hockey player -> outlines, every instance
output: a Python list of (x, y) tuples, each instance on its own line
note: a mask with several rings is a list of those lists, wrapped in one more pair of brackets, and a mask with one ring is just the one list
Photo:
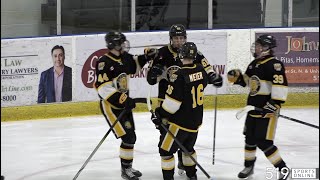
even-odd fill
[(129, 44), (124, 34), (117, 32), (109, 32), (105, 37), (105, 39), (109, 52), (102, 56), (96, 64), (96, 72), (97, 80), (94, 84), (100, 98), (100, 105), (102, 112), (110, 126), (114, 123), (121, 112), (125, 109), (128, 111), (124, 116), (113, 128), (113, 132), (117, 138), (121, 138), (122, 142), (120, 146), (121, 174), (122, 178), (129, 180), (138, 180), (142, 173), (139, 171), (132, 168), (134, 143), (136, 142), (136, 137), (133, 116), (131, 110), (136, 107), (134, 100), (129, 97), (128, 76), (130, 74), (134, 74), (140, 70), (146, 63), (149, 59), (153, 58), (155, 51), (151, 51), (147, 54), (138, 56), (134, 56), (128, 53), (129, 48)]
[[(149, 68), (147, 76), (147, 80), (150, 85), (154, 85), (154, 84), (158, 83), (158, 106), (160, 106), (164, 99), (165, 95), (168, 85), (168, 81), (171, 77), (170, 76), (183, 64), (178, 56), (179, 50), (182, 46), (187, 40), (187, 35), (186, 30), (184, 26), (180, 24), (175, 24), (171, 26), (169, 32), (170, 40), (169, 44), (159, 49), (159, 52), (155, 59), (150, 61)], [(214, 71), (212, 67), (207, 60), (199, 50), (196, 54), (195, 63), (199, 63), (203, 66), (209, 76), (209, 83), (213, 85), (218, 88), (222, 86), (223, 81), (221, 76)], [(179, 159), (178, 168), (180, 169), (179, 174), (181, 175), (183, 172), (182, 160), (181, 152), (179, 149), (178, 154)], [(150, 52), (147, 48), (145, 51)], [(161, 127), (159, 132), (162, 133)]]
[[(157, 117), (152, 119), (156, 126), (161, 126), (161, 123), (165, 124), (168, 128), (195, 159), (197, 156), (194, 148), (197, 138), (198, 130), (202, 123), (203, 115), (203, 106), (204, 90), (208, 82), (208, 76), (203, 66), (194, 62), (197, 55), (197, 48), (195, 44), (191, 42), (188, 42), (183, 45), (181, 50), (182, 64), (181, 68), (174, 73), (168, 84), (164, 101), (160, 107), (156, 108), (155, 113)], [(175, 165), (175, 159), (173, 154), (177, 151), (179, 147), (170, 134), (165, 132), (160, 135), (159, 147), (159, 151), (161, 158), (161, 162), (163, 177), (164, 180), (173, 180)], [(197, 179), (195, 162), (188, 156), (182, 152), (182, 160), (188, 179), (193, 180)]]
[[(288, 89), (288, 85), (284, 66), (282, 62), (276, 59), (276, 58), (273, 54), (273, 48), (276, 47), (276, 39), (270, 35), (260, 35), (251, 48), (252, 53), (255, 58), (248, 66), (244, 74), (243, 75), (239, 69), (233, 69), (229, 71), (227, 75), (229, 82), (243, 86), (249, 86), (250, 90), (246, 105), (251, 105), (263, 109), (263, 111), (249, 111), (246, 118), (244, 130), (245, 140), (245, 159), (244, 164), (245, 168), (238, 174), (238, 178), (246, 178), (254, 173), (254, 166), (256, 159), (256, 151), (257, 147), (262, 150), (268, 159), (276, 168), (283, 169), (283, 172), (288, 170), (285, 163), (281, 157), (278, 148), (274, 144), (273, 140), (274, 140), (278, 116), (280, 109), (282, 103), (286, 101)], [(280, 174), (280, 179), (285, 179), (281, 172)]]

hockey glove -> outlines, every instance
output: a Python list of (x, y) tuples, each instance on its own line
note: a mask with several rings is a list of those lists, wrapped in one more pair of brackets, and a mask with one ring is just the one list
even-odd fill
[(144, 54), (147, 60), (149, 61), (156, 58), (158, 55), (158, 51), (159, 53), (158, 49), (154, 48), (145, 48), (144, 50)]
[(223, 79), (222, 78), (219, 74), (211, 72), (212, 73), (207, 74), (209, 75), (208, 78), (209, 84), (213, 84), (216, 88), (218, 88), (222, 87), (223, 83)]
[(278, 116), (279, 114), (280, 109), (280, 105), (276, 104), (277, 103), (273, 100), (269, 100), (263, 108), (263, 116), (266, 118), (272, 116)]
[(159, 112), (159, 108), (160, 107), (156, 108), (154, 113), (152, 114), (151, 119), (152, 121), (155, 125), (157, 129), (158, 129), (161, 123), (161, 118)]
[(159, 64), (154, 64), (156, 65), (152, 66), (149, 72), (151, 77), (150, 77), (151, 79), (155, 79), (159, 76), (163, 74), (164, 70), (163, 66)]
[(135, 102), (132, 98), (128, 97), (127, 98), (125, 102), (125, 109), (129, 111), (135, 108), (136, 106)]
[(239, 81), (239, 78), (242, 74), (240, 69), (234, 69), (230, 70), (227, 74), (228, 81), (231, 83), (235, 83)]

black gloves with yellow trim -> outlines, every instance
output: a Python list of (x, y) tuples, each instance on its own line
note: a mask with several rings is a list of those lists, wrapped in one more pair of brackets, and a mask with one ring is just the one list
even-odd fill
[(147, 61), (149, 61), (155, 59), (158, 55), (159, 52), (158, 49), (154, 48), (145, 48), (144, 51), (145, 59), (146, 57)]
[(161, 119), (159, 111), (160, 109), (160, 107), (158, 107), (158, 109), (157, 107), (151, 117), (152, 122), (155, 124), (156, 128), (158, 128), (159, 127), (161, 123)]
[(211, 71), (208, 75), (208, 82), (209, 84), (213, 84), (216, 88), (218, 88), (222, 87), (223, 83), (223, 80), (220, 74), (212, 72)]
[(227, 76), (227, 80), (228, 78), (229, 83), (234, 84), (238, 84), (244, 87), (246, 86), (246, 84), (244, 80), (243, 75), (240, 69), (233, 69), (229, 71), (228, 70)]
[(149, 72), (150, 74), (150, 78), (153, 79), (157, 79), (158, 76), (162, 75), (164, 71), (164, 67), (160, 64), (155, 64), (155, 65), (151, 67)]
[(158, 107), (157, 107), (151, 117), (152, 122), (155, 124), (156, 129), (158, 129), (161, 135), (162, 134), (166, 133), (166, 130), (160, 125), (162, 124), (167, 127), (168, 127), (168, 121), (167, 119), (162, 117), (160, 114), (160, 109), (162, 108)]
[(274, 116), (278, 116), (280, 111), (281, 106), (279, 105), (281, 104), (278, 104), (273, 100), (272, 99), (267, 102), (266, 103), (262, 109), (262, 113), (263, 117), (267, 118), (268, 117)]
[(147, 74), (147, 82), (151, 85), (153, 85), (157, 83), (157, 78), (162, 75), (164, 71), (164, 67), (160, 64), (154, 64), (149, 70)]

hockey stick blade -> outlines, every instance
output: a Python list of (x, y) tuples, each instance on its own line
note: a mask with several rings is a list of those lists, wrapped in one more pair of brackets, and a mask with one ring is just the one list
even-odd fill
[(246, 106), (236, 113), (236, 118), (239, 120), (240, 119), (250, 111), (255, 109), (255, 107), (250, 105)]

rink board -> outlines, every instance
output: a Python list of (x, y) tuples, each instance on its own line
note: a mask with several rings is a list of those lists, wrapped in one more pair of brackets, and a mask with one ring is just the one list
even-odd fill
[[(37, 119), (52, 118), (67, 117), (78, 116), (97, 115), (101, 114), (98, 100), (93, 102), (82, 102), (62, 103), (48, 104), (29, 106), (9, 107), (5, 108), (1, 108), (1, 121), (13, 121), (22, 120)], [(311, 107), (319, 107), (319, 93), (289, 93), (287, 101), (283, 106), (284, 108), (289, 107), (298, 107), (302, 108)], [(238, 94), (234, 95), (218, 95), (218, 106), (217, 104), (218, 109), (227, 108), (240, 108), (245, 106), (247, 95), (243, 94)], [(212, 109), (214, 106), (214, 100), (215, 96), (205, 96), (204, 101), (204, 105), (205, 109)], [(134, 112), (147, 112), (147, 106), (144, 104), (138, 104)]]

